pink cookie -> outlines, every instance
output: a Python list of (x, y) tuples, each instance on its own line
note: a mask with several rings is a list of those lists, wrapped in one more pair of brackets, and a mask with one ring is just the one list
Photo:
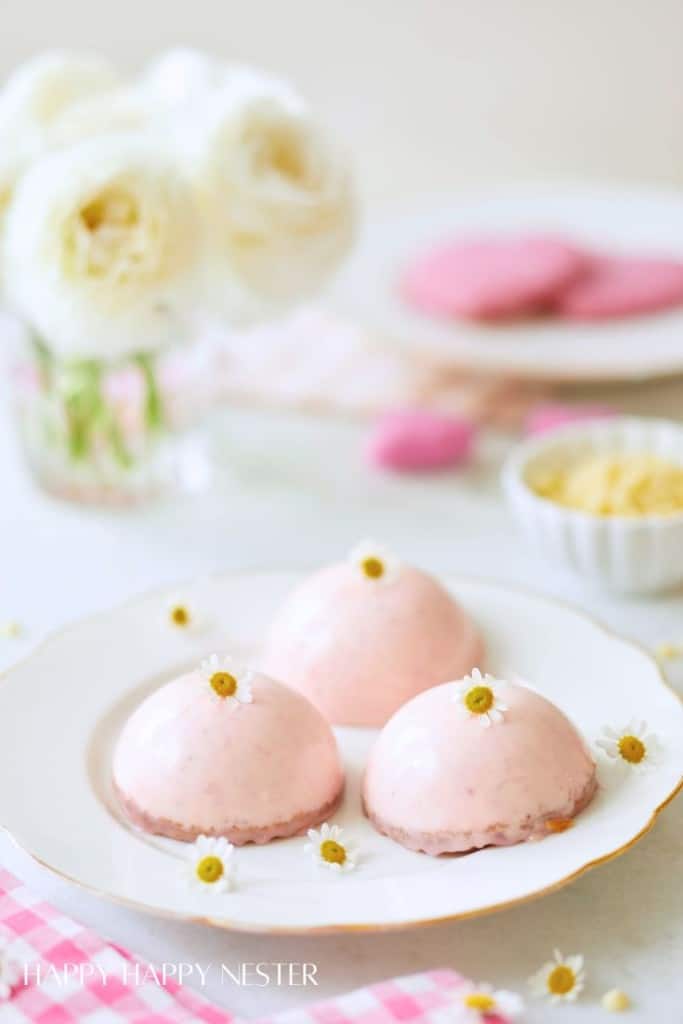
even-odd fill
[(586, 403), (574, 405), (559, 403), (542, 403), (533, 407), (526, 418), (524, 428), (526, 434), (531, 436), (545, 433), (569, 424), (612, 417), (616, 415), (616, 411), (607, 405)]
[(488, 238), (451, 242), (436, 246), (420, 256), (407, 268), (401, 283), (402, 294), (410, 304), (428, 313), (439, 316), (487, 320), (511, 317), (538, 312), (546, 307), (584, 271), (585, 257), (580, 251), (562, 240), (549, 237), (521, 237), (517, 238)]
[(650, 258), (626, 258), (599, 256), (593, 259), (585, 275), (570, 284), (556, 299), (555, 312), (569, 319), (584, 320), (601, 320), (661, 311), (683, 305), (683, 263), (673, 260)]
[(475, 435), (474, 425), (464, 418), (436, 414), (424, 411), (407, 409), (388, 412), (377, 421), (368, 440), (366, 455), (369, 462), (379, 467), (399, 471), (426, 471), (451, 467), (467, 462), (471, 456)]

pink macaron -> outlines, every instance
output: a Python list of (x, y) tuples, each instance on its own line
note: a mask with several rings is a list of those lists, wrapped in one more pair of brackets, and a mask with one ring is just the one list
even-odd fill
[(527, 315), (542, 311), (584, 271), (586, 258), (578, 248), (559, 238), (539, 236), (524, 236), (503, 238), (474, 238), (435, 245), (419, 256), (408, 266), (401, 280), (401, 290), (406, 302), (431, 315), (479, 320), (497, 320)]
[(467, 463), (471, 458), (477, 429), (470, 420), (460, 416), (440, 414), (417, 409), (400, 409), (385, 413), (374, 425), (367, 441), (365, 452), (367, 461), (376, 467), (398, 472), (414, 472), (442, 470)]
[(623, 257), (600, 255), (592, 258), (586, 273), (559, 290), (554, 305), (554, 312), (563, 317), (575, 320), (606, 320), (673, 309), (683, 305), (683, 262), (667, 259), (640, 257)]

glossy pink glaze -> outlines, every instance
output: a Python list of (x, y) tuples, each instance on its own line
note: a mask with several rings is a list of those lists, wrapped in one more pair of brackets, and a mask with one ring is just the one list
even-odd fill
[(573, 818), (592, 798), (596, 787), (594, 762), (577, 730), (555, 705), (526, 687), (503, 682), (499, 685), (500, 699), (509, 706), (503, 722), (484, 729), (478, 719), (461, 716), (453, 697), (454, 686), (446, 684), (422, 694), (400, 709), (381, 732), (371, 752), (362, 789), (366, 812), (378, 829), (410, 848), (433, 854), (461, 852), (488, 845), (505, 845), (548, 834), (548, 820)]
[(310, 827), (334, 806), (343, 788), (344, 776), (334, 735), (321, 714), (299, 694), (263, 675), (255, 676), (251, 705), (219, 700), (197, 671), (166, 684), (146, 699), (127, 721), (115, 750), (113, 770), (114, 785), (129, 816), (137, 824), (150, 831), (188, 840), (201, 833), (226, 836), (234, 842), (263, 841)]
[(320, 570), (297, 587), (284, 604), (271, 627), (262, 664), (263, 670), (276, 676), (308, 697), (334, 725), (382, 726), (399, 707), (416, 694), (447, 679), (461, 677), (483, 661), (483, 645), (476, 626), (448, 592), (428, 574), (408, 566), (400, 567), (396, 579), (386, 582), (367, 580), (353, 564), (342, 563)]

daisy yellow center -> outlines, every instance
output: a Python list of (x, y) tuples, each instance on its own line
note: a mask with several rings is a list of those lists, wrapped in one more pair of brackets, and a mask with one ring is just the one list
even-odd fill
[(217, 671), (212, 674), (210, 678), (210, 684), (215, 693), (220, 697), (225, 698), (234, 696), (237, 689), (237, 680), (233, 675), (225, 671)]
[(575, 975), (571, 968), (563, 964), (558, 964), (549, 974), (547, 980), (547, 987), (549, 992), (554, 995), (565, 995), (571, 991), (575, 985)]
[(361, 560), (361, 569), (364, 575), (370, 579), (380, 579), (385, 573), (385, 566), (381, 559), (376, 556), (367, 556)]
[(638, 764), (646, 757), (646, 749), (644, 743), (637, 737), (630, 735), (624, 735), (619, 741), (619, 753), (624, 760), (632, 764)]
[(495, 1007), (495, 1000), (490, 994), (479, 992), (472, 992), (465, 996), (464, 1004), (468, 1009), (472, 1009), (484, 1013), (492, 1011)]
[(465, 696), (465, 704), (468, 710), (474, 714), (485, 714), (492, 708), (494, 701), (494, 695), (492, 690), (486, 686), (476, 686), (469, 689)]
[(196, 875), (203, 883), (212, 884), (218, 881), (224, 875), (224, 868), (223, 863), (219, 857), (213, 855), (209, 855), (202, 858), (196, 865)]
[(182, 605), (174, 605), (170, 611), (170, 617), (171, 621), (175, 626), (184, 627), (190, 624), (190, 613), (186, 606)]
[(328, 863), (338, 864), (341, 865), (345, 863), (347, 855), (344, 846), (333, 840), (326, 840), (321, 844), (320, 851), (322, 859)]

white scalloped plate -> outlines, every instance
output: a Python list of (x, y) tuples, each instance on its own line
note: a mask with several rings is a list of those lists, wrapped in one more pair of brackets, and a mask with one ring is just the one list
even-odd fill
[(683, 259), (683, 194), (665, 191), (609, 188), (536, 186), (495, 191), (389, 220), (370, 222), (365, 228), (357, 249), (332, 286), (328, 304), (336, 312), (369, 328), (410, 354), (430, 357), (444, 364), (485, 373), (504, 373), (524, 378), (570, 380), (629, 380), (683, 373), (683, 309), (595, 324), (565, 323), (551, 317), (493, 326), (435, 319), (412, 309), (402, 300), (397, 287), (400, 274), (413, 257), (439, 240), (475, 234), (557, 233), (594, 247), (627, 252), (659, 254)]
[(206, 580), (185, 589), (186, 598), (204, 619), (204, 629), (188, 635), (175, 632), (164, 621), (165, 595), (157, 593), (73, 626), (52, 637), (0, 681), (0, 823), (18, 844), (50, 870), (100, 895), (143, 910), (240, 930), (303, 932), (390, 928), (475, 915), (506, 907), (562, 885), (589, 868), (623, 852), (651, 826), (659, 810), (677, 793), (683, 773), (683, 705), (665, 684), (655, 663), (644, 651), (604, 630), (579, 612), (543, 598), (494, 584), (455, 578), (445, 581), (481, 624), (488, 643), (488, 668), (499, 674), (519, 673), (563, 708), (592, 741), (605, 723), (621, 726), (633, 716), (644, 717), (666, 746), (663, 764), (646, 774), (622, 774), (601, 762), (601, 793), (571, 830), (538, 842), (437, 859), (409, 852), (375, 833), (360, 813), (359, 778), (372, 730), (341, 729), (338, 734), (348, 773), (347, 796), (336, 820), (353, 833), (363, 857), (355, 872), (341, 876), (317, 871), (304, 855), (302, 837), (236, 851), (240, 884), (235, 892), (214, 896), (189, 889), (179, 875), (184, 845), (138, 833), (122, 820), (111, 797), (109, 774), (112, 746), (126, 716), (147, 692), (214, 649), (230, 648), (243, 657), (253, 654), (275, 608), (298, 577), (294, 574), (242, 573)]

